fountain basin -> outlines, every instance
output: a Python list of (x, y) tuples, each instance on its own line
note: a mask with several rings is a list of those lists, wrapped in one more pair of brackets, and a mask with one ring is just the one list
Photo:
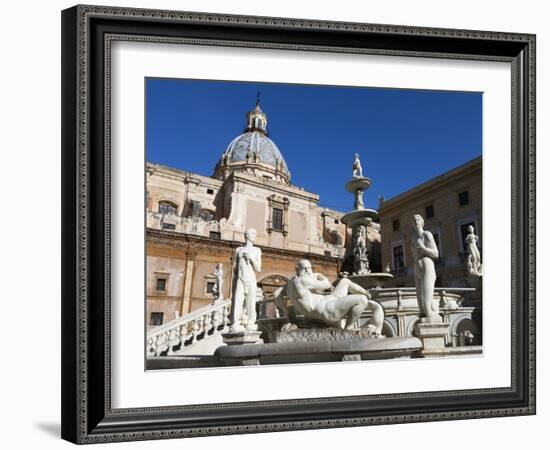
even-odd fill
[(409, 358), (422, 347), (421, 341), (415, 337), (394, 337), (392, 338), (350, 339), (326, 341), (256, 344), (240, 346), (227, 346), (218, 348), (215, 355), (224, 366), (238, 366), (293, 363), (316, 362), (355, 361), (377, 359)]
[(371, 289), (377, 287), (382, 287), (383, 283), (393, 278), (393, 275), (390, 273), (373, 273), (375, 272), (362, 275), (351, 275), (347, 277), (349, 279), (353, 282), (357, 284), (365, 289)]
[(341, 219), (343, 223), (352, 228), (360, 225), (364, 225), (366, 226), (379, 217), (377, 210), (370, 209), (364, 208), (366, 209), (358, 209), (344, 215)]
[(348, 192), (353, 193), (359, 190), (363, 191), (367, 189), (371, 186), (372, 182), (371, 178), (365, 177), (357, 177), (359, 178), (354, 178), (347, 183), (346, 183), (345, 187)]

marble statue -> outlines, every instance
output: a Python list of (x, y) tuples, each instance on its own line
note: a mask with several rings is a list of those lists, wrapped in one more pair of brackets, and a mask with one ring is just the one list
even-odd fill
[(478, 276), (482, 276), (482, 268), (480, 254), (477, 244), (479, 238), (475, 235), (474, 228), (471, 224), (467, 229), (468, 233), (465, 239), (466, 247), (468, 253), (467, 266), (469, 274)]
[(363, 275), (369, 273), (369, 266), (367, 250), (366, 243), (366, 227), (363, 225), (361, 225), (356, 228), (356, 234), (355, 245), (353, 249), (354, 261), (354, 275)]
[(384, 273), (391, 273), (391, 269), (389, 264), (387, 264), (384, 271), (386, 272)]
[(439, 315), (439, 303), (433, 301), (434, 290), (436, 278), (435, 263), (433, 261), (439, 257), (439, 253), (433, 237), (432, 233), (424, 229), (424, 221), (421, 215), (413, 215), (413, 232), (411, 246), (414, 264), (415, 281), (418, 305), (420, 310), (420, 316), (428, 322), (440, 322), (441, 318)]
[(215, 283), (212, 292), (214, 297), (214, 301), (219, 301), (223, 300), (223, 266), (220, 262), (216, 266), (214, 273), (215, 279)]
[(367, 249), (364, 245), (360, 247), (358, 246), (354, 248), (354, 275), (364, 275), (369, 273), (369, 267)]
[(332, 327), (343, 328), (347, 330), (356, 330), (358, 321), (363, 311), (369, 308), (373, 311), (373, 317), (366, 327), (370, 334), (377, 336), (381, 335), (384, 318), (384, 312), (382, 306), (371, 300), (369, 292), (347, 278), (340, 279), (334, 288), (327, 278), (323, 274), (313, 273), (310, 260), (300, 260), (296, 266), (296, 275), (282, 288), (275, 292), (275, 303), (288, 318), (288, 308), (282, 298), (287, 296), (297, 312), (307, 319), (322, 322)]
[(356, 153), (354, 156), (353, 166), (352, 170), (352, 174), (353, 178), (363, 178), (362, 166), (360, 161), (359, 154)]
[(366, 247), (367, 237), (367, 230), (365, 225), (359, 225), (356, 229), (356, 246)]
[(245, 232), (245, 245), (237, 248), (235, 252), (234, 278), (233, 285), (231, 303), (231, 322), (230, 331), (234, 333), (246, 330), (251, 331), (257, 330), (256, 319), (256, 309), (257, 285), (256, 272), (261, 272), (261, 250), (253, 245), (256, 238), (256, 229), (249, 228)]

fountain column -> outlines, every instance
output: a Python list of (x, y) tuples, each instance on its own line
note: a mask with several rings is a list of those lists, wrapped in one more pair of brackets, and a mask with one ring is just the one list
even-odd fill
[(366, 208), (363, 196), (364, 192), (373, 184), (371, 179), (363, 175), (363, 171), (360, 160), (359, 155), (355, 153), (352, 170), (352, 179), (346, 183), (345, 187), (347, 191), (354, 195), (354, 210), (346, 214), (342, 218), (342, 222), (346, 224), (352, 231), (341, 272), (347, 273), (347, 277), (364, 288), (381, 287), (384, 281), (394, 277), (389, 273), (375, 273), (371, 272), (369, 265), (367, 246), (367, 230), (372, 221), (378, 218), (378, 213), (375, 209)]

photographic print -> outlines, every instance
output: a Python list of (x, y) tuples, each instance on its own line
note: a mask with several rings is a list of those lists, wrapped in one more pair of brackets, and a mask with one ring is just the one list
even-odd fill
[(318, 363), (405, 358), (473, 357), (483, 355), (482, 322), (482, 92), (444, 91), (153, 78), (145, 79), (146, 115), (145, 211), (146, 231), (146, 368), (150, 370), (299, 363)]

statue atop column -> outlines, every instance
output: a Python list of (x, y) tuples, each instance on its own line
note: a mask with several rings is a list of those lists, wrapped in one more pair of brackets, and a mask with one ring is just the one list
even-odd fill
[(359, 154), (355, 153), (353, 162), (352, 171), (352, 177), (355, 178), (363, 178), (363, 173), (361, 164)]
[(212, 291), (214, 297), (214, 301), (219, 301), (223, 300), (223, 266), (220, 262), (216, 266), (214, 273), (215, 278), (215, 282), (214, 287)]
[(245, 245), (237, 248), (235, 252), (233, 285), (231, 301), (231, 323), (230, 332), (234, 333), (246, 330), (251, 331), (257, 330), (256, 319), (256, 308), (257, 286), (256, 272), (261, 272), (261, 250), (253, 245), (256, 238), (256, 229), (249, 228), (245, 232)]
[(439, 257), (439, 253), (433, 237), (432, 233), (424, 229), (424, 221), (421, 215), (413, 215), (413, 232), (411, 246), (414, 264), (415, 281), (418, 305), (420, 310), (420, 316), (427, 322), (441, 322), (441, 318), (439, 315), (439, 304), (433, 300), (436, 277), (435, 265), (434, 260)]
[(482, 276), (482, 268), (480, 254), (479, 249), (477, 245), (479, 238), (475, 234), (474, 226), (470, 225), (467, 229), (468, 233), (465, 239), (466, 247), (468, 253), (467, 266), (469, 275)]
[(357, 323), (362, 313), (368, 308), (373, 311), (373, 317), (365, 328), (374, 336), (380, 336), (382, 331), (384, 316), (384, 312), (381, 305), (371, 300), (369, 292), (347, 278), (341, 278), (334, 288), (327, 278), (319, 273), (313, 273), (310, 260), (300, 260), (296, 266), (296, 275), (282, 288), (275, 293), (275, 304), (288, 316), (288, 309), (282, 298), (287, 296), (297, 312), (301, 314), (307, 319), (314, 321), (319, 321), (331, 327), (342, 328), (346, 330), (358, 330)]

